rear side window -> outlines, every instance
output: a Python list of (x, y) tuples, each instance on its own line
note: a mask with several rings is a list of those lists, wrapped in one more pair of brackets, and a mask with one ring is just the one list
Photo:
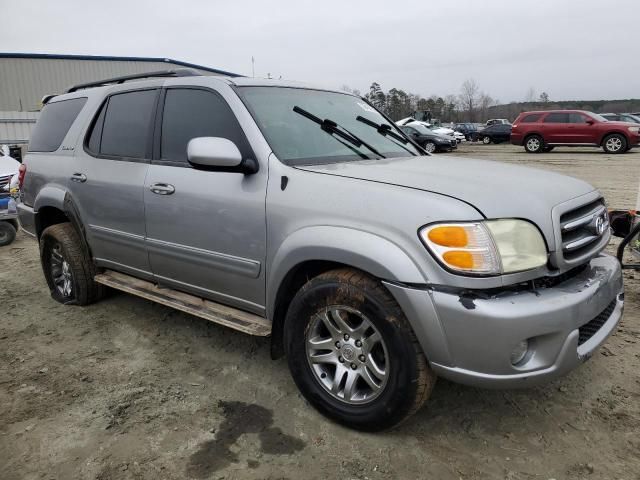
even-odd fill
[(161, 133), (160, 156), (161, 160), (187, 163), (187, 145), (191, 139), (199, 137), (222, 137), (234, 142), (245, 158), (251, 155), (247, 140), (235, 116), (224, 99), (216, 93), (207, 90), (193, 89), (171, 88), (166, 91), (164, 106)]
[(529, 114), (531, 115), (526, 115), (521, 121), (521, 123), (533, 123), (538, 122), (542, 115), (540, 114)]
[(569, 123), (569, 114), (567, 113), (550, 113), (545, 117), (544, 122), (545, 123)]
[(29, 151), (36, 152), (52, 152), (58, 149), (76, 118), (88, 99), (84, 97), (50, 103), (45, 106), (42, 111), (29, 143)]
[(103, 155), (133, 158), (144, 158), (147, 153), (152, 116), (158, 90), (141, 90), (112, 95), (109, 99), (106, 108), (102, 130), (99, 153)]

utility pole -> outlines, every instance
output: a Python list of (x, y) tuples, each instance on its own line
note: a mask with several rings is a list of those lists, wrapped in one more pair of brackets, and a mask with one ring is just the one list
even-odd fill
[(252, 77), (255, 78), (255, 60), (253, 56), (251, 57), (252, 67)]

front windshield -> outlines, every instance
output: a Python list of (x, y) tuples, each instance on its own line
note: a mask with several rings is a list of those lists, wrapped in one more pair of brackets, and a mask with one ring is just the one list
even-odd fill
[(367, 103), (355, 96), (339, 93), (298, 88), (278, 87), (239, 87), (239, 94), (246, 104), (273, 151), (280, 160), (289, 165), (303, 165), (361, 160), (365, 158), (381, 158), (366, 148), (355, 146), (324, 130), (316, 123), (294, 111), (295, 106), (323, 120), (329, 119), (350, 132), (372, 147), (384, 157), (404, 157), (422, 154), (410, 143), (403, 144), (389, 135), (382, 135), (376, 128), (356, 119), (360, 116), (378, 125), (388, 126), (391, 131), (399, 134), (399, 130)]

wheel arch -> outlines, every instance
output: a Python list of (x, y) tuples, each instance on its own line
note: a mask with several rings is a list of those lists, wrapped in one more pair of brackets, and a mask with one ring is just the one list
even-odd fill
[(271, 352), (272, 358), (280, 358), (283, 354), (282, 341), (284, 320), (290, 303), (298, 290), (310, 279), (322, 273), (337, 268), (353, 268), (379, 279), (407, 283), (425, 283), (425, 277), (406, 253), (393, 243), (386, 239), (373, 234), (344, 227), (310, 227), (296, 232), (286, 239), (277, 251), (270, 264), (276, 266), (268, 277), (267, 302), (267, 315), (272, 321), (272, 339)]
[(599, 144), (601, 146), (603, 145), (606, 138), (610, 135), (614, 134), (618, 134), (623, 136), (627, 142), (628, 145), (629, 141), (629, 138), (625, 132), (621, 130), (615, 129), (617, 130), (611, 130), (607, 131), (601, 136)]

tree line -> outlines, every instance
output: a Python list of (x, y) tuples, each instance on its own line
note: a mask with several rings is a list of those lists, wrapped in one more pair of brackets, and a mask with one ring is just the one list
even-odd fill
[[(524, 101), (502, 104), (481, 90), (475, 79), (471, 78), (462, 83), (458, 94), (450, 94), (443, 96), (433, 95), (427, 98), (394, 87), (385, 92), (378, 82), (373, 82), (363, 97), (395, 121), (411, 116), (418, 110), (430, 111), (433, 119), (438, 119), (442, 122), (484, 122), (490, 118), (506, 118), (513, 121), (522, 111), (560, 109), (579, 109), (599, 113), (614, 112), (640, 112), (640, 99), (580, 101), (552, 101), (549, 94), (544, 91), (538, 94), (532, 86), (525, 92)], [(360, 96), (360, 92), (343, 85), (342, 89)]]

